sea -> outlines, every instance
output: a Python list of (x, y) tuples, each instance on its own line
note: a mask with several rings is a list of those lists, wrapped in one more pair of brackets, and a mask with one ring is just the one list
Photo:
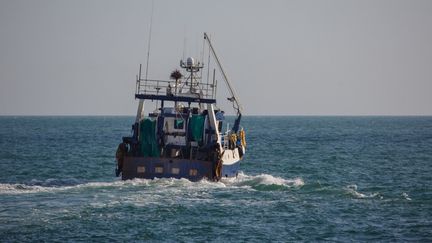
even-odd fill
[(237, 178), (226, 178), (218, 182), (203, 181), (193, 182), (183, 179), (138, 179), (122, 181), (115, 176), (115, 151), (123, 136), (130, 135), (134, 117), (93, 116), (29, 117), (2, 116), (0, 120), (0, 242), (223, 242), (317, 242), (321, 241), (342, 242), (432, 242), (432, 117), (355, 117), (245, 116), (242, 122), (247, 137), (247, 151)]

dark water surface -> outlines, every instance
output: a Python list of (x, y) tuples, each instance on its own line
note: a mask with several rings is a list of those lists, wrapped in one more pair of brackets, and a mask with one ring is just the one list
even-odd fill
[(204, 181), (193, 183), (186, 180), (167, 179), (120, 181), (114, 177), (114, 154), (121, 137), (129, 134), (134, 117), (0, 117), (0, 242), (46, 241), (218, 241), (337, 241), (432, 241), (432, 117), (244, 117), (248, 145), (246, 157), (242, 164), (242, 172), (237, 179), (227, 179), (217, 183)]

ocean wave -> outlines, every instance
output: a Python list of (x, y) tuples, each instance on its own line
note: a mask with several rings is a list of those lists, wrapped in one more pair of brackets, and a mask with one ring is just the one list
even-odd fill
[(408, 201), (411, 201), (412, 200), (407, 193), (403, 192), (402, 195), (402, 197)]
[(193, 182), (186, 179), (163, 178), (149, 179), (118, 180), (106, 182), (85, 182), (74, 178), (66, 179), (47, 179), (43, 181), (34, 179), (26, 183), (9, 184), (7, 183), (0, 183), (0, 194), (46, 193), (47, 192), (57, 192), (71, 190), (87, 189), (128, 188), (138, 187), (149, 188), (176, 188), (180, 189), (187, 188), (189, 189), (194, 188), (198, 189), (203, 188), (251, 188), (257, 190), (282, 190), (290, 188), (295, 188), (303, 186), (304, 182), (301, 178), (287, 179), (266, 174), (254, 175), (247, 175), (240, 172), (237, 178), (223, 178), (218, 182), (214, 182), (206, 180), (202, 180), (197, 182)]
[(44, 181), (36, 180), (34, 179), (27, 183), (7, 184), (9, 183), (0, 183), (0, 194), (15, 194), (36, 193), (57, 192), (76, 189), (83, 188), (92, 188), (110, 187), (122, 184), (119, 182), (93, 182), (83, 183), (79, 184), (79, 180), (73, 179), (62, 180), (56, 179), (48, 179)]
[(49, 191), (49, 188), (48, 187), (38, 186), (31, 186), (23, 184), (4, 184), (0, 183), (0, 195), (3, 194), (13, 194), (30, 193), (45, 192)]
[(350, 185), (346, 186), (345, 191), (346, 189), (347, 194), (357, 199), (361, 199), (376, 198), (383, 199), (383, 197), (378, 193), (365, 194), (358, 191), (358, 189), (357, 185), (353, 184), (355, 185)]
[(304, 181), (300, 178), (289, 179), (285, 179), (280, 177), (275, 177), (271, 175), (267, 174), (263, 174), (251, 176), (252, 175), (246, 175), (240, 172), (237, 178), (225, 178), (220, 181), (228, 186), (243, 187), (250, 187), (254, 189), (263, 190), (271, 190), (286, 189), (296, 187), (300, 187), (304, 185)]
[(33, 179), (27, 183), (25, 183), (26, 185), (31, 186), (54, 187), (69, 186), (71, 186), (78, 185), (83, 183), (83, 181), (78, 179), (72, 178), (59, 179), (55, 179), (49, 178), (50, 179), (43, 180)]

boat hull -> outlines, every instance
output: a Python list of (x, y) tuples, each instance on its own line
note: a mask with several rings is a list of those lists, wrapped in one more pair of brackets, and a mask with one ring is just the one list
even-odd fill
[(238, 173), (238, 172), (240, 169), (240, 161), (238, 161), (234, 163), (227, 165), (229, 164), (223, 164), (222, 167), (222, 171), (221, 176), (224, 177), (237, 177)]
[[(155, 178), (178, 178), (176, 179), (185, 178), (193, 181), (197, 181), (202, 179), (215, 180), (215, 162), (210, 161), (169, 158), (139, 157), (126, 156), (124, 159), (122, 173), (122, 179), (125, 180), (136, 178), (154, 179)], [(221, 177), (235, 177), (238, 173), (240, 161), (227, 165), (222, 164)]]

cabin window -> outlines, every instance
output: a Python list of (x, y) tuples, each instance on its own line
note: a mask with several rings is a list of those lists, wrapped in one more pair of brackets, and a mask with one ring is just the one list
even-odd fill
[(179, 174), (180, 170), (179, 168), (171, 168), (171, 173), (174, 174)]
[(197, 176), (198, 172), (197, 169), (190, 169), (189, 172), (189, 176)]
[(145, 173), (145, 166), (138, 166), (137, 169), (137, 173)]
[(174, 122), (174, 129), (184, 129), (184, 120), (182, 119), (176, 119)]
[(163, 167), (155, 167), (155, 173), (159, 173), (159, 174), (163, 173)]

